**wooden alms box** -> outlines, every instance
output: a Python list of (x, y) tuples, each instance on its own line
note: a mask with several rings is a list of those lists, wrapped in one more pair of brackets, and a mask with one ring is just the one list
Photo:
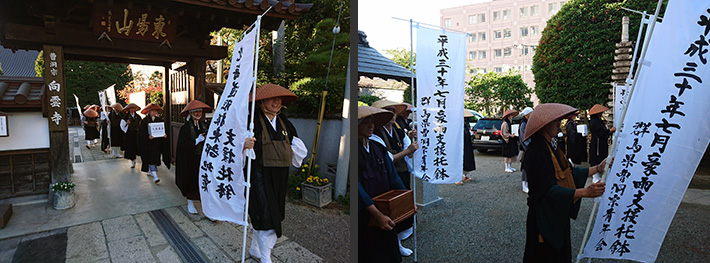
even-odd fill
[[(413, 195), (413, 190), (391, 190), (373, 198), (372, 199), (376, 208), (382, 213), (390, 217), (396, 224), (399, 223), (415, 214), (415, 207)], [(371, 217), (369, 224), (371, 226), (376, 226), (377, 224), (375, 217)]]

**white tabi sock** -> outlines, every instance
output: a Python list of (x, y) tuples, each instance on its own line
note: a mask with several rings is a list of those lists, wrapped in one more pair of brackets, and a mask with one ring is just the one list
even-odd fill
[(400, 240), (404, 240), (410, 237), (413, 232), (413, 227), (411, 227), (398, 233), (398, 239)]
[(135, 166), (135, 160), (131, 160), (131, 168), (134, 168)]
[(258, 238), (259, 236), (253, 228), (251, 228), (252, 232), (251, 246), (250, 247), (249, 252), (250, 256), (256, 260), (260, 261), (261, 253), (260, 254), (259, 243)]
[(156, 184), (160, 182), (160, 180), (157, 176), (157, 173), (155, 171), (151, 171), (150, 173), (152, 176), (154, 180), (154, 181)]
[(198, 213), (194, 205), (194, 204), (193, 200), (189, 200), (188, 198), (187, 203), (187, 208), (189, 213), (192, 214), (198, 214)]
[(401, 241), (402, 240), (398, 240), (398, 242), (400, 253), (403, 256), (409, 256), (414, 252), (410, 249), (406, 248), (402, 246)]
[(277, 239), (277, 234), (276, 236), (275, 230), (255, 230), (256, 234), (259, 235), (258, 239), (260, 252), (261, 258), (260, 258), (262, 263), (272, 263), (271, 252), (275, 244)]

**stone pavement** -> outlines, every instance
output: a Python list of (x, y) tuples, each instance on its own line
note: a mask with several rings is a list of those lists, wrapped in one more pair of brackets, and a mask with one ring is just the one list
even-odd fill
[[(84, 147), (83, 130), (71, 127), (70, 132), (70, 148), (75, 161), (83, 161), (75, 164), (72, 179), (77, 185), (75, 189), (76, 205), (71, 210), (55, 211), (46, 199), (33, 200), (13, 205), (14, 213), (7, 226), (0, 230), (0, 262), (201, 262), (193, 259), (203, 259), (207, 262), (240, 262), (244, 227), (229, 222), (213, 222), (202, 215), (200, 202), (195, 202), (200, 214), (192, 215), (186, 212), (186, 201), (174, 183), (174, 167), (169, 170), (164, 166), (159, 167), (158, 175), (161, 179), (160, 184), (154, 184), (151, 178), (139, 170), (140, 162), (132, 170), (128, 159), (115, 159), (95, 148), (91, 150)], [(324, 262), (321, 258), (283, 235), (277, 242), (272, 254), (274, 262)], [(255, 262), (247, 253), (245, 262)], [(247, 246), (251, 237), (248, 232)]]

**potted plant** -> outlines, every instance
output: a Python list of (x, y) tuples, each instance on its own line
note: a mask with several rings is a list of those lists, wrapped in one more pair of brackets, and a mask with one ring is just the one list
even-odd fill
[(319, 174), (319, 165), (314, 165), (312, 174), (308, 175), (308, 164), (305, 164), (302, 168), (297, 171), (297, 176), (305, 177), (305, 180), (301, 184), (302, 201), (304, 202), (321, 208), (332, 202), (332, 185), (327, 178), (322, 178)]
[(71, 208), (75, 205), (74, 195), (74, 191), (75, 183), (65, 179), (66, 180), (51, 185), (51, 191), (53, 195), (53, 207), (58, 210), (63, 210)]

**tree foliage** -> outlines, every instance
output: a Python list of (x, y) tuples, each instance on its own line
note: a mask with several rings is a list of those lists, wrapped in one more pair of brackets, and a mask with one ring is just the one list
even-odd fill
[[(384, 50), (388, 55), (392, 56), (391, 60), (395, 63), (406, 68), (407, 70), (411, 70), (410, 64), (412, 64), (416, 67), (416, 52), (414, 55), (414, 62), (411, 61), (412, 57), (412, 53), (410, 51), (403, 48), (399, 48), (391, 50)], [(405, 90), (403, 96), (403, 101), (412, 104), (412, 89), (410, 84)], [(416, 73), (416, 68), (414, 72)]]
[(118, 97), (128, 103), (130, 103), (129, 98), (129, 94), (144, 91), (146, 98), (146, 103), (152, 103), (163, 106), (163, 73), (159, 71), (154, 71), (150, 77), (146, 77), (142, 72), (137, 72), (133, 74), (133, 78), (122, 90), (118, 91)]
[[(358, 101), (366, 104), (366, 106), (370, 106), (371, 105), (375, 102), (382, 99), (382, 98), (379, 97), (374, 95), (359, 95), (358, 97)], [(360, 106), (359, 103), (358, 105)]]
[[(84, 105), (94, 104), (99, 105), (98, 91), (105, 89), (114, 84), (116, 92), (120, 92), (132, 79), (130, 66), (127, 64), (122, 64), (95, 62), (66, 60), (64, 66), (64, 72), (67, 98), (73, 98), (72, 94), (76, 94), (81, 104)], [(38, 77), (44, 77), (44, 68), (43, 53), (41, 50), (35, 63), (35, 69)], [(68, 106), (72, 105), (75, 103), (69, 103)]]
[[(284, 72), (278, 75), (273, 72), (273, 51), (274, 47), (270, 31), (261, 31), (259, 43), (260, 47), (257, 77), (258, 85), (269, 83), (277, 84), (287, 88), (300, 97), (292, 104), (284, 111), (291, 114), (302, 114), (314, 116), (318, 113), (323, 90), (326, 86), (326, 78), (330, 61), (330, 72), (327, 82), (328, 91), (325, 110), (326, 115), (339, 115), (342, 111), (348, 59), (350, 48), (349, 41), (350, 23), (349, 0), (343, 0), (339, 26), (341, 31), (337, 34), (333, 34), (332, 30), (337, 20), (340, 1), (322, 0), (316, 0), (308, 2), (314, 4), (314, 8), (294, 21), (285, 21), (285, 34), (284, 38), (285, 54)], [(224, 68), (224, 77), (227, 77), (234, 41), (240, 39), (244, 29), (225, 29), (213, 33), (221, 36), (228, 47), (228, 57), (223, 60)], [(208, 81), (215, 81), (216, 66), (212, 63), (208, 62)], [(331, 63), (330, 56), (334, 38), (335, 38), (335, 47)]]
[(614, 60), (615, 43), (620, 42), (622, 16), (629, 16), (631, 21), (629, 33), (631, 40), (635, 40), (639, 27), (640, 15), (622, 10), (621, 6), (635, 10), (653, 12), (658, 1), (652, 0), (572, 0), (563, 5), (559, 12), (549, 19), (544, 29), (538, 46), (533, 57), (533, 65), (532, 69), (536, 83), (535, 92), (542, 103), (563, 103), (581, 109), (587, 109), (596, 104), (605, 104), (609, 101), (610, 87), (611, 77)]
[(503, 73), (490, 72), (483, 74), (477, 74), (472, 76), (471, 80), (469, 80), (465, 89), (466, 94), (473, 99), (465, 102), (465, 108), (474, 109), (491, 114), (502, 114), (503, 111), (511, 107), (518, 109), (534, 105), (530, 99), (530, 95), (532, 91), (522, 80), (520, 75), (511, 72)]

